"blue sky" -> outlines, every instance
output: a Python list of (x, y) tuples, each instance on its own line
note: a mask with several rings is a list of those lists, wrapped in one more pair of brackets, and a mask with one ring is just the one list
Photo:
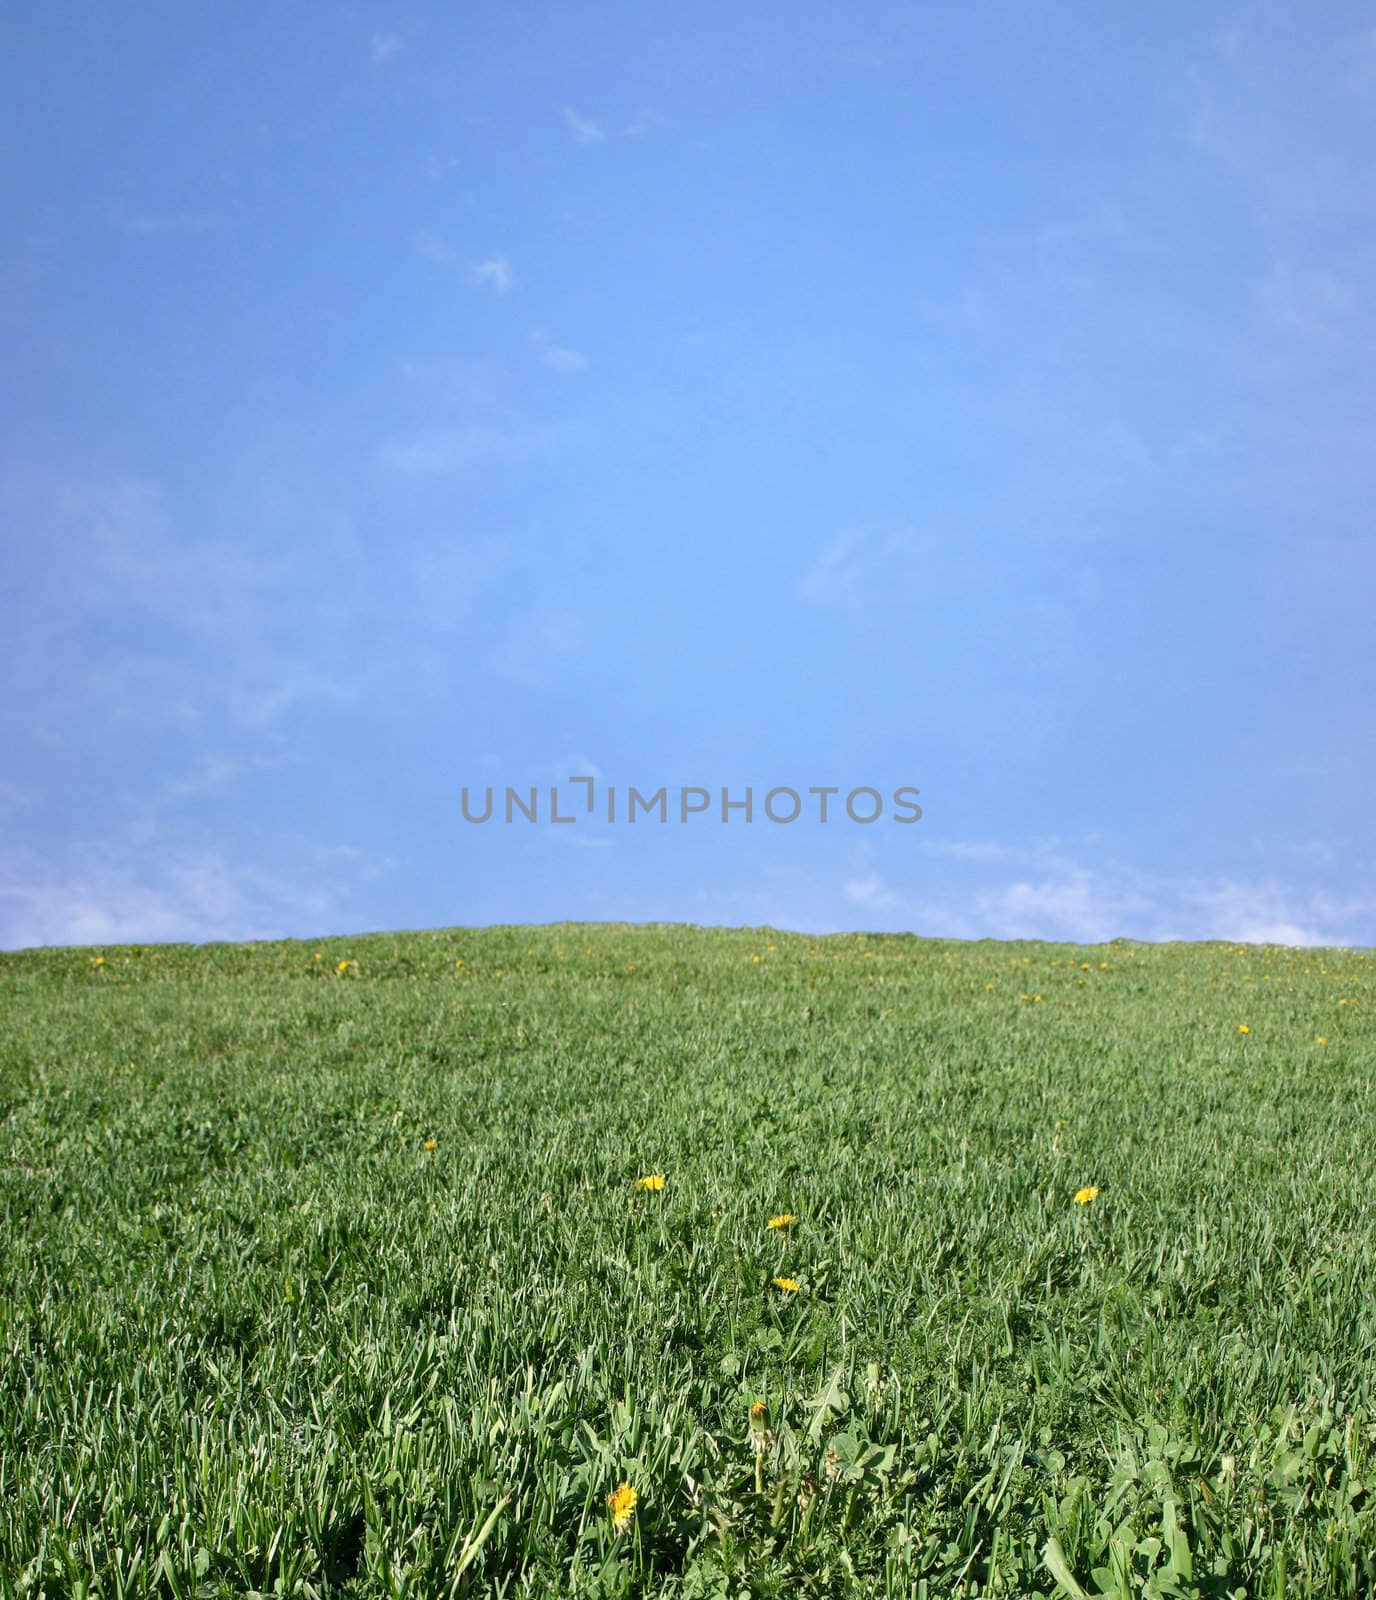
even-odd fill
[[(1376, 352), (1376, 15), (1364, 5), (815, 4), (522, 3), (111, 7), (47, 0), (10, 11), (2, 86), (5, 382), (0, 398), (0, 945), (261, 937), (495, 922), (632, 919), (1005, 937), (1376, 942), (1376, 867), (1371, 846)], [(921, 788), (921, 823), (756, 822), (465, 824), (460, 789), (559, 784), (584, 772), (604, 786), (751, 788)]]

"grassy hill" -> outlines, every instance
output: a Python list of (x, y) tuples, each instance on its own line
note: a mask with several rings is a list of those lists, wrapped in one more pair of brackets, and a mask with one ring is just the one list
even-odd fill
[(1376, 969), (1366, 953), (1206, 945), (1075, 947), (572, 924), (233, 946), (63, 949), (0, 956), (0, 1595), (886, 1595), (1356, 1596), (1376, 1589), (1376, 1297)]

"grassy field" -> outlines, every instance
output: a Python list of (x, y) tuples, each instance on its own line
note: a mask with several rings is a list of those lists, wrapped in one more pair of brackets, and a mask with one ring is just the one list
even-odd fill
[(235, 946), (43, 950), (0, 957), (0, 1595), (63, 1596), (839, 1595), (1355, 1596), (1376, 1593), (1376, 1094), (1376, 967), (1365, 953), (1203, 945), (1080, 947), (565, 925)]

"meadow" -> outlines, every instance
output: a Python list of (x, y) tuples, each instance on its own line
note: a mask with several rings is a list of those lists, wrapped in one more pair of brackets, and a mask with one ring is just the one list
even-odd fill
[(242, 945), (48, 949), (0, 956), (0, 1596), (488, 1596), (1355, 1596), (1376, 1593), (1375, 971), (1370, 953), (1209, 944), (1069, 946), (570, 924)]

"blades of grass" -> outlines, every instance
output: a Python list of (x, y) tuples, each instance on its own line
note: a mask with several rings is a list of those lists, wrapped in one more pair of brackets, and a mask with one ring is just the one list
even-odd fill
[(475, 1534), (466, 1539), (456, 1565), (450, 1590), (451, 1596), (455, 1593), (467, 1569), (478, 1556), (492, 1533), (501, 1514), (511, 1499), (512, 1491), (508, 1491), (493, 1506), (486, 1519)]
[(1089, 1600), (1088, 1594), (1074, 1577), (1059, 1540), (1052, 1536), (1043, 1549), (1043, 1562), (1056, 1581), (1073, 1600)]

